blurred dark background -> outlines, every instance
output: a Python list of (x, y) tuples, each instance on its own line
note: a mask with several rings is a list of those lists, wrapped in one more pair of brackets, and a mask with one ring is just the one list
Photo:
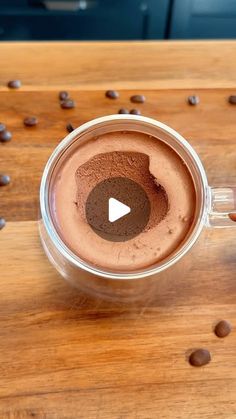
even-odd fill
[(199, 39), (236, 38), (236, 0), (0, 0), (0, 40), (122, 40), (163, 39)]

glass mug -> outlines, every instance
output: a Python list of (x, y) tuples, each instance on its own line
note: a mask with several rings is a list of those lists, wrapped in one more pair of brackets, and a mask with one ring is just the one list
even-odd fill
[[(49, 259), (64, 278), (83, 291), (97, 297), (109, 299), (128, 301), (136, 300), (155, 293), (155, 286), (161, 278), (166, 279), (173, 276), (186, 273), (191, 265), (192, 253), (204, 227), (228, 227), (236, 226), (235, 222), (229, 217), (229, 213), (236, 213), (236, 187), (213, 188), (208, 185), (207, 177), (201, 162), (197, 154), (187, 141), (178, 133), (164, 124), (153, 119), (141, 116), (131, 115), (111, 115), (95, 119), (82, 125), (69, 134), (56, 148), (49, 159), (43, 173), (40, 189), (40, 205), (41, 217), (39, 225), (41, 240), (45, 251)], [(129, 272), (114, 272), (91, 265), (74, 254), (65, 244), (59, 236), (54, 226), (50, 215), (49, 200), (49, 187), (54, 175), (54, 170), (64, 153), (76, 146), (78, 141), (92, 139), (109, 132), (130, 130), (140, 132), (161, 140), (177, 152), (187, 166), (192, 176), (196, 192), (196, 208), (192, 231), (185, 241), (167, 258), (147, 268)]]

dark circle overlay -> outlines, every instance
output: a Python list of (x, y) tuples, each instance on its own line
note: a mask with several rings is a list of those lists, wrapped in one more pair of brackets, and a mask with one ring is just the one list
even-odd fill
[[(96, 234), (109, 241), (118, 242), (128, 241), (141, 233), (148, 223), (151, 209), (150, 202), (146, 193), (140, 185), (132, 180), (124, 177), (115, 177), (113, 178), (109, 178), (97, 184), (89, 194), (86, 203), (86, 218), (88, 223)], [(109, 221), (109, 198), (113, 198), (130, 207), (131, 209), (130, 213), (113, 222)]]

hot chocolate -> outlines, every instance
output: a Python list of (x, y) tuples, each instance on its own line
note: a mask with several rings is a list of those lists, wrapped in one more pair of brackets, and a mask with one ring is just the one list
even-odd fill
[[(71, 152), (66, 153), (54, 170), (54, 176), (50, 186), (50, 210), (55, 228), (61, 238), (72, 252), (88, 263), (104, 269), (120, 272), (125, 271), (129, 272), (150, 267), (163, 260), (175, 252), (187, 238), (192, 228), (196, 202), (195, 190), (191, 174), (182, 160), (175, 151), (161, 140), (142, 133), (133, 131), (121, 132), (117, 131), (101, 135), (100, 137), (82, 142), (78, 141), (76, 146)], [(86, 216), (86, 203), (91, 192), (96, 186), (107, 179), (126, 178), (139, 185), (144, 191), (150, 204), (150, 214), (141, 232), (131, 239), (123, 241), (111, 241), (101, 237), (91, 225)], [(130, 199), (130, 193), (128, 188), (127, 195)], [(105, 225), (99, 223), (101, 229)], [(98, 196), (97, 206), (100, 205)], [(135, 205), (139, 203), (136, 198)]]

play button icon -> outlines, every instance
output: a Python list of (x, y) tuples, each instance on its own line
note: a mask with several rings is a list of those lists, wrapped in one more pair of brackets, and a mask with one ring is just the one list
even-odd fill
[(110, 222), (114, 222), (121, 218), (130, 213), (131, 209), (130, 207), (126, 205), (114, 198), (109, 198), (109, 210), (108, 212), (109, 216), (108, 218)]
[(150, 214), (150, 202), (144, 189), (139, 184), (132, 180), (124, 177), (116, 177), (103, 180), (94, 187), (89, 194), (86, 203), (86, 218), (88, 223), (95, 233), (104, 239), (111, 241), (118, 242), (130, 240), (138, 235), (144, 230), (148, 223)]

